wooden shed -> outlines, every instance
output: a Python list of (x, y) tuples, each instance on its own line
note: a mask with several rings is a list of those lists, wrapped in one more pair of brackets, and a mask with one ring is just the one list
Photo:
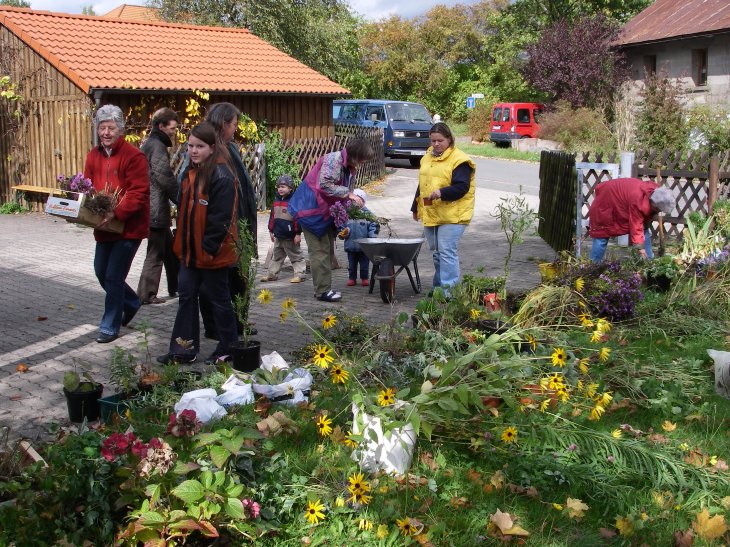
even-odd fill
[[(185, 118), (186, 100), (200, 91), (209, 94), (209, 101), (199, 100), (202, 105), (223, 101), (232, 102), (253, 119), (280, 130), (284, 139), (322, 138), (334, 135), (331, 112), (332, 98), (349, 94), (347, 90), (244, 29), (182, 25), (153, 21), (136, 21), (58, 13), (0, 6), (0, 76), (9, 75), (0, 82), (0, 155), (0, 201), (7, 202), (14, 198), (11, 186), (54, 187), (57, 175), (82, 171), (85, 156), (93, 143), (92, 118), (95, 108), (104, 104), (117, 104), (128, 114), (128, 126), (143, 126), (158, 106), (171, 106)], [(36, 208), (43, 202), (44, 196), (40, 194), (34, 198)]]

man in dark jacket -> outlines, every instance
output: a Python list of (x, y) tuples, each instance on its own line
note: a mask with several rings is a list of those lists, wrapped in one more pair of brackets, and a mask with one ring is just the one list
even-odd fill
[(153, 115), (151, 123), (152, 129), (147, 139), (141, 148), (148, 160), (150, 181), (150, 231), (146, 256), (140, 278), (137, 292), (143, 304), (160, 304), (166, 301), (157, 297), (163, 264), (167, 275), (168, 291), (171, 297), (176, 295), (179, 266), (178, 260), (172, 251), (172, 243), (170, 202), (177, 198), (178, 185), (170, 164), (169, 148), (177, 133), (178, 113), (167, 107), (157, 110)]

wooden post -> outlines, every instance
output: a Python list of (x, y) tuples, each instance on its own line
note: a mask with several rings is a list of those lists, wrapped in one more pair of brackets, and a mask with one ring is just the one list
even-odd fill
[(709, 177), (708, 181), (709, 185), (708, 192), (708, 201), (707, 205), (708, 209), (708, 216), (712, 213), (715, 201), (716, 201), (719, 181), (719, 158), (716, 153), (711, 156), (710, 162)]

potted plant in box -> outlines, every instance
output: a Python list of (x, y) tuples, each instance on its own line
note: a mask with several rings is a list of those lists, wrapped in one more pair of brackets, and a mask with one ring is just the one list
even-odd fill
[(75, 370), (64, 373), (63, 381), (63, 390), (66, 398), (69, 418), (72, 422), (94, 421), (98, 419), (100, 411), (99, 400), (103, 392), (103, 385), (95, 381), (88, 371), (84, 371), (81, 375)]
[(650, 261), (644, 270), (648, 288), (653, 289), (659, 292), (667, 292), (671, 286), (672, 280), (676, 278), (679, 274), (679, 267), (672, 256), (666, 255), (666, 256), (655, 258)]
[(240, 220), (239, 225), (239, 236), (237, 244), (239, 266), (238, 270), (243, 282), (243, 292), (235, 297), (234, 307), (238, 320), (243, 326), (242, 339), (231, 345), (230, 349), (234, 369), (245, 372), (249, 372), (259, 367), (261, 345), (259, 341), (249, 339), (250, 331), (248, 324), (248, 317), (250, 305), (250, 299), (253, 292), (256, 279), (257, 267), (256, 249), (254, 240), (245, 220)]
[[(113, 210), (119, 202), (119, 192), (106, 189), (102, 191), (96, 191), (91, 180), (84, 177), (83, 173), (78, 173), (74, 176), (58, 175), (57, 180), (59, 187), (65, 194), (61, 197), (50, 196), (46, 205), (46, 213), (64, 217), (67, 221), (77, 223), (96, 228), (106, 215)], [(114, 219), (100, 229), (121, 234), (124, 229), (124, 222)]]

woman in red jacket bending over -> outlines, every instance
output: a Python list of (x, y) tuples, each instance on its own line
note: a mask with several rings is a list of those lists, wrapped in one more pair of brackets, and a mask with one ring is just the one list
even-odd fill
[(196, 360), (200, 342), (199, 319), (199, 295), (202, 287), (212, 304), (213, 317), (220, 339), (215, 351), (208, 359), (210, 363), (229, 354), (229, 345), (238, 340), (236, 319), (231, 302), (228, 281), (228, 269), (237, 262), (238, 185), (226, 146), (218, 137), (213, 125), (207, 121), (192, 128), (188, 140), (188, 150), (191, 166), (180, 188), (177, 228), (173, 247), (181, 262), (178, 285), (179, 305), (173, 329), (168, 354), (156, 358), (160, 362), (190, 363)]

